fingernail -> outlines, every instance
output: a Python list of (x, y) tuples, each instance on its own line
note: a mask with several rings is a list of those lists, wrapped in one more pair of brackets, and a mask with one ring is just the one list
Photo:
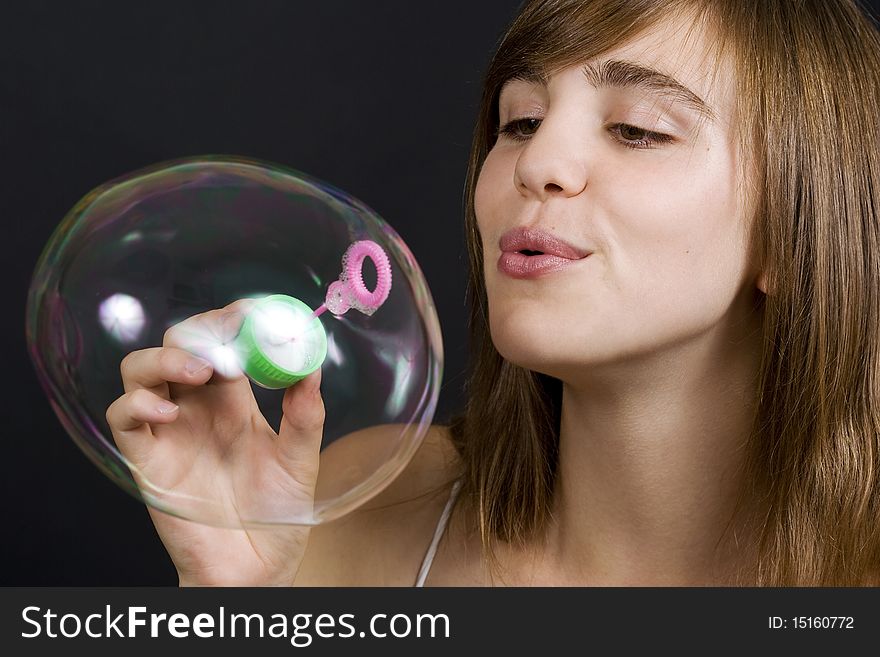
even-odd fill
[(187, 373), (192, 375), (200, 372), (211, 365), (209, 361), (196, 357), (191, 357), (185, 364), (185, 369)]
[(161, 401), (157, 406), (158, 413), (167, 414), (171, 413), (175, 411), (179, 408), (178, 406), (169, 401)]

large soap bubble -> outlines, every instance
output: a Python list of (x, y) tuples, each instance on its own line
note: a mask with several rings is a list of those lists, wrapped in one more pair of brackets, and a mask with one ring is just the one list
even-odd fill
[[(172, 161), (144, 169), (102, 185), (83, 198), (62, 221), (39, 259), (29, 291), (26, 326), (29, 351), (53, 409), (76, 444), (117, 484), (154, 507), (183, 518), (216, 525), (316, 524), (341, 516), (377, 494), (404, 468), (428, 431), (435, 410), (442, 370), (442, 347), (438, 320), (429, 290), (413, 255), (395, 231), (368, 207), (339, 190), (290, 169), (250, 159), (213, 156)], [(241, 496), (233, 503), (207, 485), (187, 480), (189, 463), (163, 463), (180, 474), (174, 482), (141, 468), (116, 443), (106, 418), (107, 408), (124, 393), (119, 365), (129, 352), (161, 346), (169, 328), (184, 326), (187, 349), (212, 361), (216, 376), (242, 377), (269, 426), (278, 432), (284, 389), (321, 366), (321, 390), (326, 412), (315, 499), (299, 501), (283, 496)], [(252, 305), (232, 336), (192, 328), (194, 316), (223, 307), (242, 298)], [(260, 471), (253, 471), (246, 481), (259, 482)]]

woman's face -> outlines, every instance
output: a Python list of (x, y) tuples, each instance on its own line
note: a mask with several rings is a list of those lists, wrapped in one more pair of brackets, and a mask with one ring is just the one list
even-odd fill
[[(730, 68), (721, 68), (713, 82), (702, 36), (696, 29), (686, 41), (684, 27), (666, 24), (588, 63), (594, 69), (607, 60), (630, 62), (671, 75), (707, 105), (714, 118), (705, 118), (691, 102), (663, 91), (635, 87), (593, 86), (581, 65), (561, 70), (544, 84), (515, 80), (504, 85), (499, 100), (500, 127), (510, 124), (511, 134), (500, 134), (481, 171), (475, 193), (475, 211), (482, 240), (491, 335), (496, 348), (508, 361), (567, 380), (588, 365), (606, 364), (653, 353), (703, 334), (742, 311), (733, 301), (754, 291), (758, 273), (747, 260), (747, 210), (738, 198), (739, 162), (732, 128), (734, 83)], [(523, 278), (515, 268), (540, 262), (509, 253), (504, 257), (499, 242), (509, 230), (524, 227), (541, 230), (591, 255), (578, 260), (554, 261), (564, 266)], [(500, 270), (499, 258), (512, 269)]]

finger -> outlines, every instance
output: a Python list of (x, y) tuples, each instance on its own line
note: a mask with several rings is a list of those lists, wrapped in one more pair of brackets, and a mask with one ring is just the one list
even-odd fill
[(112, 430), (121, 433), (137, 431), (143, 427), (145, 423), (170, 423), (177, 419), (179, 408), (176, 404), (164, 399), (145, 389), (139, 389), (121, 396), (111, 404), (106, 413), (106, 418)]
[(174, 346), (187, 348), (186, 342), (192, 333), (198, 333), (206, 331), (216, 340), (233, 339), (235, 335), (229, 335), (228, 331), (237, 331), (243, 321), (245, 315), (260, 301), (256, 298), (244, 298), (235, 301), (223, 307), (196, 314), (170, 327), (166, 332), (163, 342), (163, 346)]
[(124, 388), (126, 393), (139, 389), (146, 389), (165, 399), (170, 399), (167, 382), (195, 385), (203, 384), (211, 377), (213, 370), (211, 362), (182, 349), (174, 347), (155, 347), (132, 352), (123, 359), (120, 367)]
[(116, 443), (124, 455), (137, 465), (142, 464), (153, 445), (155, 440), (150, 424), (167, 424), (175, 421), (179, 415), (179, 409), (176, 405), (145, 389), (137, 389), (118, 398), (107, 409), (106, 418)]
[(320, 392), (321, 368), (314, 372), (286, 390), (282, 403), (283, 414), (276, 443), (280, 462), (291, 476), (305, 485), (313, 487), (317, 479), (318, 465), (325, 420), (325, 407)]
[(248, 312), (260, 300), (252, 298), (244, 298), (231, 303), (224, 307), (195, 315), (169, 328), (163, 338), (163, 346), (184, 349), (211, 362), (218, 383), (224, 380), (237, 380), (244, 376), (238, 354), (234, 347), (234, 343)]
[(235, 339), (248, 312), (260, 299), (244, 298), (229, 304), (223, 308), (209, 311), (194, 316), (168, 329), (163, 339), (163, 347), (173, 347), (187, 351), (210, 362), (212, 371), (205, 382), (210, 389), (213, 402), (233, 417), (260, 412), (250, 383), (244, 372), (240, 354), (235, 344)]

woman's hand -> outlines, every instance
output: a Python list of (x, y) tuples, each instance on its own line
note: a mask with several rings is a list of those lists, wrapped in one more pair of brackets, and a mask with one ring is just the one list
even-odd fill
[[(279, 517), (282, 510), (309, 508), (313, 505), (325, 415), (320, 389), (320, 369), (286, 390), (283, 400), (283, 418), (277, 435), (261, 413), (246, 375), (227, 376), (215, 371), (210, 362), (191, 354), (191, 335), (235, 336), (253, 300), (243, 299), (223, 308), (192, 317), (166, 331), (162, 346), (132, 352), (122, 361), (121, 370), (125, 393), (112, 403), (105, 414), (118, 447), (131, 464), (135, 481), (161, 503), (167, 499), (171, 510), (180, 509), (187, 499), (206, 500), (214, 503), (212, 519), (219, 524), (238, 526), (240, 518)], [(263, 529), (224, 529), (188, 521), (148, 507), (154, 524), (177, 569), (181, 585), (292, 585), (309, 537), (309, 527), (284, 525)], [(195, 503), (205, 513), (204, 501)]]

